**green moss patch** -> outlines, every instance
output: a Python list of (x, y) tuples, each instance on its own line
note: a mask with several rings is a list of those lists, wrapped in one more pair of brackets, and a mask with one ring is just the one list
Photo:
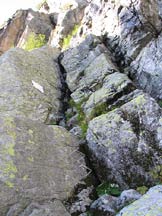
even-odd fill
[(85, 138), (88, 127), (88, 125), (85, 114), (84, 113), (82, 107), (82, 105), (85, 100), (84, 98), (80, 103), (75, 103), (72, 98), (69, 102), (69, 106), (71, 107), (75, 107), (77, 111), (78, 115), (77, 119), (78, 123), (78, 124), (80, 127), (82, 131), (82, 135), (84, 139)]
[(72, 39), (72, 37), (76, 35), (80, 26), (81, 25), (75, 25), (72, 31), (63, 39), (62, 43), (62, 47), (63, 49), (67, 49), (69, 47), (71, 39)]
[(162, 184), (162, 165), (159, 165), (155, 166), (155, 167), (151, 172), (150, 170), (150, 174), (154, 180), (155, 180), (157, 184)]
[(148, 187), (144, 186), (140, 186), (142, 187), (137, 187), (137, 189), (136, 189), (139, 193), (143, 195), (148, 191)]
[(31, 33), (28, 38), (25, 44), (24, 49), (28, 51), (32, 50), (36, 48), (39, 48), (43, 46), (47, 43), (46, 38), (44, 34), (39, 34), (37, 35), (33, 33)]
[(106, 114), (108, 111), (108, 107), (107, 103), (103, 103), (101, 104), (100, 104), (95, 107), (94, 108), (91, 113), (90, 116), (90, 120), (94, 118), (95, 117), (99, 116), (103, 114)]
[(161, 108), (162, 108), (162, 100), (159, 100), (158, 103)]
[(103, 182), (105, 183), (100, 184), (96, 189), (98, 196), (102, 196), (102, 195), (106, 194), (114, 196), (120, 196), (121, 192), (121, 191), (118, 185), (116, 184), (112, 184), (107, 182)]

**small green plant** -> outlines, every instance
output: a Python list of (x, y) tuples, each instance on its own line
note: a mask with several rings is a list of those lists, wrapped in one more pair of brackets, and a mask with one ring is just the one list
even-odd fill
[(62, 42), (62, 47), (63, 49), (67, 49), (69, 47), (71, 39), (72, 39), (72, 37), (76, 35), (78, 31), (79, 27), (79, 25), (75, 25), (73, 29), (67, 36), (67, 37), (64, 38)]
[(105, 183), (100, 184), (96, 189), (98, 196), (102, 196), (102, 195), (106, 194), (114, 196), (120, 196), (121, 192), (121, 191), (118, 185), (113, 183), (112, 184), (107, 182), (103, 182)]
[(154, 167), (154, 169), (150, 171), (150, 174), (153, 179), (158, 183), (161, 184), (162, 182), (162, 165), (158, 165)]
[(143, 195), (147, 192), (148, 188), (145, 186), (139, 186), (141, 187), (137, 187), (137, 189), (136, 189), (139, 193)]
[(158, 103), (161, 108), (162, 108), (162, 100), (159, 100)]
[(82, 108), (82, 105), (85, 100), (84, 98), (79, 104), (78, 102), (78, 104), (73, 101), (75, 100), (71, 99), (69, 102), (69, 106), (71, 107), (75, 107), (77, 111), (78, 115), (77, 119), (78, 123), (78, 124), (80, 127), (82, 131), (82, 135), (84, 139), (85, 138), (88, 127), (88, 126), (85, 115)]
[(46, 38), (44, 34), (39, 34), (37, 35), (33, 33), (31, 33), (28, 38), (25, 44), (24, 49), (28, 51), (33, 50), (33, 49), (38, 48), (43, 46), (47, 43)]
[(66, 111), (65, 118), (66, 116), (66, 121), (70, 120), (73, 116), (73, 113), (67, 113)]
[(89, 210), (87, 213), (86, 211), (86, 216), (93, 216), (93, 215)]
[(92, 111), (90, 116), (90, 120), (91, 119), (100, 115), (107, 113), (108, 109), (108, 107), (107, 103), (101, 103), (103, 104), (96, 105), (96, 106)]

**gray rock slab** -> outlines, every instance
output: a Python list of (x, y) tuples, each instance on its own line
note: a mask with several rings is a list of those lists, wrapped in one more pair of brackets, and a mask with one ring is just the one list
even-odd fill
[(10, 207), (14, 205), (27, 206), (32, 202), (41, 202), (54, 199), (64, 200), (71, 196), (75, 186), (80, 183), (87, 173), (85, 166), (84, 157), (78, 150), (78, 145), (76, 139), (65, 129), (58, 126), (47, 126), (42, 123), (25, 118), (13, 117), (1, 114), (0, 121), (0, 188), (1, 186), (0, 195), (0, 215), (5, 216)]
[(61, 105), (60, 99), (61, 97), (61, 86), (60, 73), (58, 65), (56, 61), (59, 54), (59, 50), (48, 47), (42, 47), (44, 48), (37, 49), (30, 52), (25, 51), (19, 48), (14, 48), (8, 51), (0, 57), (0, 113), (8, 113), (9, 115), (27, 117), (34, 120), (37, 120), (48, 123), (50, 120), (48, 119), (55, 119), (55, 115), (58, 115)]

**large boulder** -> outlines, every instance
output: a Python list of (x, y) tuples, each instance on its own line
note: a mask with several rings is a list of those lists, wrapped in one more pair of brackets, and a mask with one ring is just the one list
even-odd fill
[[(77, 140), (73, 138), (67, 130), (58, 126), (46, 126), (45, 124), (22, 117), (12, 117), (1, 113), (0, 122), (0, 131), (1, 135), (0, 140), (0, 185), (1, 189), (0, 194), (0, 216), (11, 215), (21, 215), (20, 213), (23, 212), (26, 207), (33, 203), (43, 204), (43, 202), (58, 200), (62, 201), (68, 198), (72, 195), (74, 188), (87, 174), (85, 167), (84, 157), (78, 150)], [(64, 212), (61, 206), (59, 211), (59, 206), (53, 205), (53, 208), (51, 205), (49, 212), (52, 211), (52, 215), (69, 215), (60, 213)], [(31, 214), (32, 215), (47, 215), (40, 212), (49, 207), (44, 204), (40, 210), (34, 210), (39, 213)], [(20, 212), (18, 214), (13, 212)], [(54, 211), (55, 207), (57, 211)], [(24, 213), (23, 215), (29, 215)]]
[(89, 155), (96, 171), (101, 181), (115, 182), (122, 188), (127, 188), (140, 186), (144, 184), (149, 186), (161, 180), (161, 176), (160, 172), (162, 167), (162, 161), (161, 156), (162, 152), (161, 139), (161, 122), (162, 114), (161, 109), (155, 101), (148, 95), (141, 92), (141, 94), (136, 95), (126, 103), (119, 108), (117, 108), (106, 114), (101, 115), (89, 122), (87, 135), (88, 147), (90, 153)]
[(134, 202), (120, 211), (117, 215), (118, 216), (134, 216), (138, 215), (143, 216), (149, 215), (154, 216), (161, 216), (162, 214), (162, 185), (158, 185), (158, 186), (153, 187), (143, 196), (138, 200)]
[(59, 56), (59, 50), (48, 47), (43, 47), (43, 48), (34, 50), (30, 52), (25, 51), (19, 48), (14, 48), (8, 51), (0, 57), (0, 113), (7, 113), (13, 116), (26, 117), (34, 120), (38, 120), (42, 122), (50, 123), (50, 119), (55, 122), (60, 118), (61, 103), (60, 98), (62, 97), (61, 90), (61, 76), (59, 68), (57, 61), (57, 57)]
[(1, 29), (0, 30), (0, 54), (4, 53), (6, 51), (11, 48), (16, 46), (20, 47), (25, 48), (26, 41), (30, 38), (32, 34), (37, 35), (43, 35), (47, 42), (50, 35), (50, 33), (53, 28), (53, 26), (50, 19), (50, 15), (33, 11), (34, 10), (30, 9), (28, 10), (18, 10), (13, 16), (13, 17), (8, 20), (5, 26)]

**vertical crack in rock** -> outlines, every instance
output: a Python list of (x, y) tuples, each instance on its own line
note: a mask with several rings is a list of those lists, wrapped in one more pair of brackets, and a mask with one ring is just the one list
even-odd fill
[(61, 97), (60, 102), (61, 100), (61, 105), (60, 110), (61, 118), (58, 122), (58, 124), (64, 124), (65, 127), (66, 123), (66, 116), (65, 114), (68, 108), (68, 104), (70, 99), (70, 95), (71, 93), (66, 82), (66, 72), (62, 64), (61, 63), (61, 59), (63, 58), (63, 54), (62, 52), (58, 58), (58, 63), (57, 61), (59, 68), (60, 73), (61, 87)]

